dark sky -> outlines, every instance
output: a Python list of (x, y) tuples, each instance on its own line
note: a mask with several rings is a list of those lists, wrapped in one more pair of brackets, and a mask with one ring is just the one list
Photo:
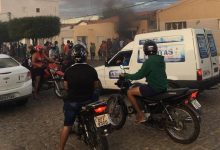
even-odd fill
[[(102, 11), (105, 6), (107, 0), (60, 0), (60, 12), (61, 18), (66, 18), (79, 17), (88, 15), (93, 14), (101, 14)], [(148, 11), (157, 9), (162, 8), (168, 6), (174, 2), (179, 1), (177, 0), (116, 0), (116, 1), (120, 7), (124, 7), (126, 2), (126, 5), (130, 5), (137, 4), (143, 2), (148, 2), (146, 3), (132, 8), (136, 11)]]

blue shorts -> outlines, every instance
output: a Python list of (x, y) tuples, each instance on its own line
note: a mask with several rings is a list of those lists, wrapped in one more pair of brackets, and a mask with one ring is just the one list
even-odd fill
[(81, 110), (82, 105), (79, 105), (81, 104), (74, 102), (76, 103), (72, 102), (65, 102), (63, 107), (64, 113), (64, 126), (71, 126), (73, 125), (76, 118), (79, 114)]
[(159, 93), (160, 92), (155, 91), (153, 88), (146, 84), (140, 84), (139, 87), (140, 92), (143, 97), (150, 97), (155, 95)]
[(88, 100), (90, 101), (85, 101), (80, 103), (78, 102), (72, 102), (68, 101), (64, 102), (63, 111), (64, 109), (64, 126), (71, 126), (73, 125), (76, 118), (80, 113), (82, 106), (84, 106), (90, 103), (94, 102), (94, 100)]

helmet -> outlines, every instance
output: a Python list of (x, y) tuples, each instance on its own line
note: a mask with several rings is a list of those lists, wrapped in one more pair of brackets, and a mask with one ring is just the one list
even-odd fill
[(156, 55), (158, 50), (157, 44), (153, 41), (151, 40), (147, 40), (144, 44), (143, 48), (145, 55)]
[(38, 52), (41, 50), (43, 50), (43, 46), (39, 45), (38, 45), (33, 48)]
[(73, 58), (74, 59), (76, 63), (82, 63), (86, 61), (87, 52), (85, 47), (84, 46), (80, 44), (77, 44), (73, 46), (72, 54)]

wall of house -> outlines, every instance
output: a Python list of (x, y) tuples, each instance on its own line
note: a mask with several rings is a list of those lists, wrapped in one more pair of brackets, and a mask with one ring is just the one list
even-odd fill
[[(0, 0), (1, 1), (1, 5), (0, 12), (3, 13), (7, 12), (11, 12), (11, 18), (15, 18), (31, 16), (58, 16), (59, 14), (59, 0)], [(8, 16), (4, 14), (2, 19), (0, 15), (0, 19), (6, 21), (8, 20)], [(36, 10), (38, 7), (40, 11), (38, 13)]]
[(218, 50), (218, 55), (220, 55), (220, 8), (220, 1), (214, 0), (182, 0), (182, 2), (174, 4), (168, 8), (167, 9), (159, 10), (157, 13), (157, 18), (160, 30), (166, 30), (165, 24), (167, 23), (174, 22), (186, 22), (186, 27), (189, 28), (207, 28), (212, 30), (215, 38), (216, 43)]
[(175, 4), (174, 4), (170, 7), (169, 8), (160, 10), (158, 14), (161, 22), (165, 21), (178, 20), (200, 19), (213, 18), (220, 18), (220, 1), (218, 0), (182, 0), (179, 5)]
[(112, 39), (117, 37), (116, 29), (114, 23), (107, 22), (109, 23), (102, 23), (92, 24), (88, 24), (88, 25), (83, 23), (79, 25), (74, 27), (73, 32), (73, 37), (74, 41), (77, 41), (79, 37), (85, 37), (87, 38), (86, 42), (88, 48), (89, 47), (91, 42), (95, 43), (96, 47), (96, 56), (101, 43), (103, 40), (107, 40), (108, 38)]

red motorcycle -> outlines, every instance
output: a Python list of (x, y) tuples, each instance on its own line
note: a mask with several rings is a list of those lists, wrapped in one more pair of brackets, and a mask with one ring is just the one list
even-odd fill
[(43, 71), (45, 71), (42, 84), (41, 87), (41, 89), (47, 89), (54, 88), (54, 91), (57, 97), (62, 98), (64, 94), (64, 72), (61, 71), (61, 66), (55, 63), (50, 63), (46, 66), (48, 67)]

